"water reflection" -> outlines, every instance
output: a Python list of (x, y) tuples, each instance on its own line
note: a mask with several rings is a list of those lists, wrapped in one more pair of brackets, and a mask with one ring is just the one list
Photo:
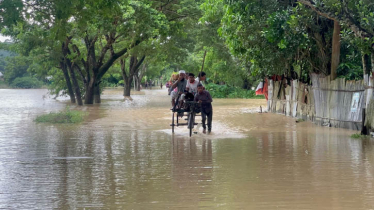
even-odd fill
[[(43, 91), (16, 92), (12, 91), (1, 91), (0, 100), (7, 104), (0, 107), (0, 209), (179, 209), (361, 209), (374, 209), (373, 189), (374, 157), (372, 140), (350, 139), (351, 131), (318, 127), (306, 122), (297, 124), (293, 119), (278, 115), (249, 113), (247, 107), (255, 107), (261, 102), (255, 101), (250, 106), (246, 100), (217, 100), (214, 105), (217, 130), (210, 136), (199, 134), (189, 139), (185, 128), (174, 135), (164, 132), (168, 127), (170, 114), (165, 108), (169, 104), (168, 99), (156, 91), (135, 96), (130, 104), (111, 92), (104, 94), (102, 105), (84, 108), (91, 114), (88, 122), (78, 125), (62, 125), (58, 126), (32, 123), (33, 118), (38, 114), (65, 108), (65, 103), (35, 97)], [(238, 138), (234, 138), (236, 133), (244, 133)], [(22, 103), (17, 102), (19, 96), (23, 99)]]
[(175, 138), (172, 135), (172, 145), (173, 149), (172, 156), (172, 175), (173, 191), (181, 195), (176, 196), (175, 200), (179, 207), (189, 206), (189, 208), (197, 208), (208, 207), (213, 203), (214, 199), (212, 193), (213, 170), (212, 153), (212, 140), (206, 140), (184, 139)]

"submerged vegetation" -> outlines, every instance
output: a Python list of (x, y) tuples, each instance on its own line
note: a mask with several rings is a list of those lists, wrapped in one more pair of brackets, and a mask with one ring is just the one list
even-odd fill
[(296, 121), (296, 123), (305, 122), (305, 120), (301, 118), (298, 118)]
[(50, 112), (52, 113), (42, 115), (37, 117), (35, 120), (35, 122), (42, 123), (50, 123), (57, 124), (66, 123), (70, 123), (74, 124), (75, 123), (79, 123), (83, 121), (84, 119), (85, 113), (81, 111), (74, 110), (70, 110), (70, 109), (68, 106), (65, 110), (55, 113)]
[(356, 134), (352, 134), (351, 137), (351, 138), (358, 139), (362, 137), (362, 135), (358, 133), (354, 133)]
[(359, 134), (361, 133), (354, 133), (356, 134), (352, 134), (351, 137), (351, 138), (356, 139), (365, 139), (369, 137), (370, 136)]

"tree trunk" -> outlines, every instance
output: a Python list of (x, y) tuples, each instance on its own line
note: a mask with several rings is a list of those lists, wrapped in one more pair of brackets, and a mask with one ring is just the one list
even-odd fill
[(369, 65), (371, 64), (369, 64), (370, 60), (369, 55), (365, 54), (362, 51), (362, 59), (363, 71), (363, 75), (366, 75), (370, 73)]
[(202, 66), (200, 72), (202, 72), (204, 68), (205, 59), (206, 57), (207, 51), (205, 50), (203, 58)]
[(135, 75), (137, 82), (137, 90), (140, 91), (140, 87), (142, 79), (144, 76), (147, 70), (147, 68), (148, 64), (143, 64), (143, 65), (139, 73)]
[(337, 75), (337, 69), (339, 65), (340, 61), (340, 45), (341, 47), (340, 39), (341, 41), (340, 35), (341, 27), (339, 21), (335, 20), (334, 23), (334, 28), (332, 44), (332, 49), (331, 68), (331, 80), (332, 80), (336, 79)]
[(72, 65), (71, 61), (69, 59), (65, 58), (71, 77), (73, 84), (73, 86), (76, 98), (79, 106), (82, 106), (83, 104), (80, 89), (78, 81), (75, 74), (74, 67)]
[(130, 92), (132, 83), (134, 76), (138, 74), (140, 65), (142, 64), (145, 58), (145, 56), (143, 56), (139, 61), (137, 57), (138, 56), (131, 56), (130, 60), (129, 71), (130, 72), (126, 73), (125, 62), (126, 62), (125, 59), (121, 59), (121, 70), (123, 78), (125, 83), (124, 88), (124, 96), (126, 97), (130, 96)]
[(125, 82), (124, 89), (124, 95), (125, 97), (129, 97), (130, 95), (132, 82), (132, 78), (128, 78)]
[(68, 90), (68, 93), (70, 97), (71, 101), (71, 103), (76, 103), (75, 96), (72, 86), (70, 79), (70, 76), (69, 76), (66, 64), (62, 61), (60, 63), (60, 67), (63, 72), (65, 79)]
[(372, 52), (371, 55), (371, 72), (374, 73), (374, 52)]
[(138, 90), (136, 89), (137, 85), (137, 80), (135, 75), (133, 76), (134, 86), (134, 91)]
[(141, 81), (140, 77), (136, 77), (137, 83), (137, 85), (136, 90), (139, 91), (140, 91), (140, 87)]
[(80, 89), (79, 84), (77, 78), (75, 74), (74, 67), (71, 61), (68, 57), (68, 55), (70, 55), (69, 45), (71, 38), (72, 37), (67, 37), (65, 41), (65, 42), (62, 43), (62, 50), (64, 57), (64, 61), (68, 68), (73, 84), (73, 89), (79, 106), (82, 106), (83, 104)]
[(247, 78), (245, 78), (243, 82), (243, 84), (242, 88), (248, 90), (250, 87), (249, 82)]
[(140, 80), (139, 75), (134, 75), (134, 83), (135, 89), (136, 91), (140, 91)]
[(99, 82), (95, 84), (94, 89), (94, 99), (95, 103), (101, 103), (100, 87), (100, 82)]
[(94, 78), (90, 78), (90, 79), (86, 87), (85, 100), (85, 104), (93, 104), (94, 102), (94, 89), (95, 83)]

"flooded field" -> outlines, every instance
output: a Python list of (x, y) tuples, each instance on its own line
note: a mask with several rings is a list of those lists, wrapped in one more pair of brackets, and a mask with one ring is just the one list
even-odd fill
[(355, 131), (318, 127), (308, 122), (296, 123), (294, 119), (279, 115), (266, 113), (257, 113), (258, 108), (266, 104), (265, 100), (221, 99), (214, 100), (213, 130), (211, 135), (203, 135), (201, 127), (196, 130), (197, 134), (189, 139), (187, 127), (179, 127), (172, 135), (170, 126), (171, 120), (170, 101), (165, 90), (147, 90), (132, 96), (132, 100), (124, 100), (120, 89), (104, 90), (102, 104), (70, 108), (87, 111), (87, 121), (77, 125), (61, 125), (37, 124), (32, 121), (41, 114), (64, 109), (70, 102), (63, 98), (56, 100), (46, 97), (47, 90), (0, 90), (0, 209), (285, 209), (289, 210), (312, 209), (356, 209), (374, 209), (374, 141), (349, 138)]

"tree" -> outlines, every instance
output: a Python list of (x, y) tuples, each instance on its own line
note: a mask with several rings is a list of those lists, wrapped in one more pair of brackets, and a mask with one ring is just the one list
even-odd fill
[(13, 57), (7, 57), (6, 59), (4, 78), (7, 83), (10, 84), (17, 78), (19, 77), (30, 76), (27, 70), (31, 64), (31, 62), (28, 58), (21, 56), (17, 56)]
[(367, 41), (367, 47), (370, 42), (373, 29), (368, 25), (374, 21), (370, 14), (373, 14), (374, 8), (368, 1), (348, 1), (325, 0), (320, 1), (304, 0), (280, 1), (274, 0), (256, 1), (252, 0), (244, 1), (206, 0), (202, 7), (205, 12), (203, 19), (209, 23), (214, 23), (217, 18), (221, 21), (218, 32), (225, 41), (232, 55), (241, 61), (244, 67), (249, 69), (252, 75), (262, 77), (268, 75), (277, 74), (299, 79), (311, 72), (321, 73), (327, 75), (331, 74), (334, 79), (341, 57), (347, 58), (347, 54), (340, 54), (341, 42), (350, 42), (341, 35), (347, 30), (351, 30), (357, 36)]
[[(171, 28), (180, 30), (184, 25), (177, 20), (184, 20), (188, 19), (196, 4), (193, 0), (171, 1), (141, 1), (133, 0), (129, 1), (123, 0), (109, 1), (80, 0), (58, 1), (43, 0), (36, 2), (21, 2), (15, 7), (11, 5), (5, 5), (3, 25), (8, 25), (6, 32), (24, 45), (24, 55), (35, 49), (35, 46), (45, 46), (48, 52), (60, 46), (59, 61), (61, 67), (67, 67), (69, 74), (65, 76), (67, 87), (72, 79), (76, 97), (80, 98), (77, 85), (81, 79), (85, 85), (85, 104), (91, 104), (95, 101), (100, 104), (100, 86), (101, 80), (108, 70), (116, 61), (143, 42), (156, 39), (165, 40)], [(23, 15), (14, 16), (10, 14), (13, 10), (22, 11)], [(76, 72), (82, 77), (78, 79), (75, 73)]]
[[(308, 0), (299, 0), (299, 2), (319, 14), (319, 15), (329, 19), (334, 20), (334, 28), (333, 51), (332, 70), (336, 69), (339, 62), (338, 59), (339, 53), (338, 49), (340, 46), (340, 23), (351, 30), (355, 36), (363, 40), (364, 44), (360, 46), (362, 53), (362, 58), (363, 74), (369, 74), (369, 63), (370, 58), (369, 54), (373, 54), (374, 46), (373, 44), (374, 32), (372, 25), (374, 24), (374, 6), (369, 0), (355, 1), (346, 1), (324, 0), (318, 3)], [(332, 74), (332, 78), (335, 78), (335, 74)], [(374, 60), (374, 56), (372, 56), (372, 63)], [(369, 52), (366, 51), (370, 48)]]
[(125, 85), (124, 90), (124, 95), (125, 97), (129, 97), (130, 96), (131, 86), (135, 74), (136, 76), (139, 72), (140, 67), (143, 62), (145, 58), (145, 56), (144, 55), (139, 58), (138, 57), (137, 55), (132, 55), (129, 60), (129, 71), (126, 71), (126, 60), (125, 58), (121, 59), (121, 69), (124, 80)]

